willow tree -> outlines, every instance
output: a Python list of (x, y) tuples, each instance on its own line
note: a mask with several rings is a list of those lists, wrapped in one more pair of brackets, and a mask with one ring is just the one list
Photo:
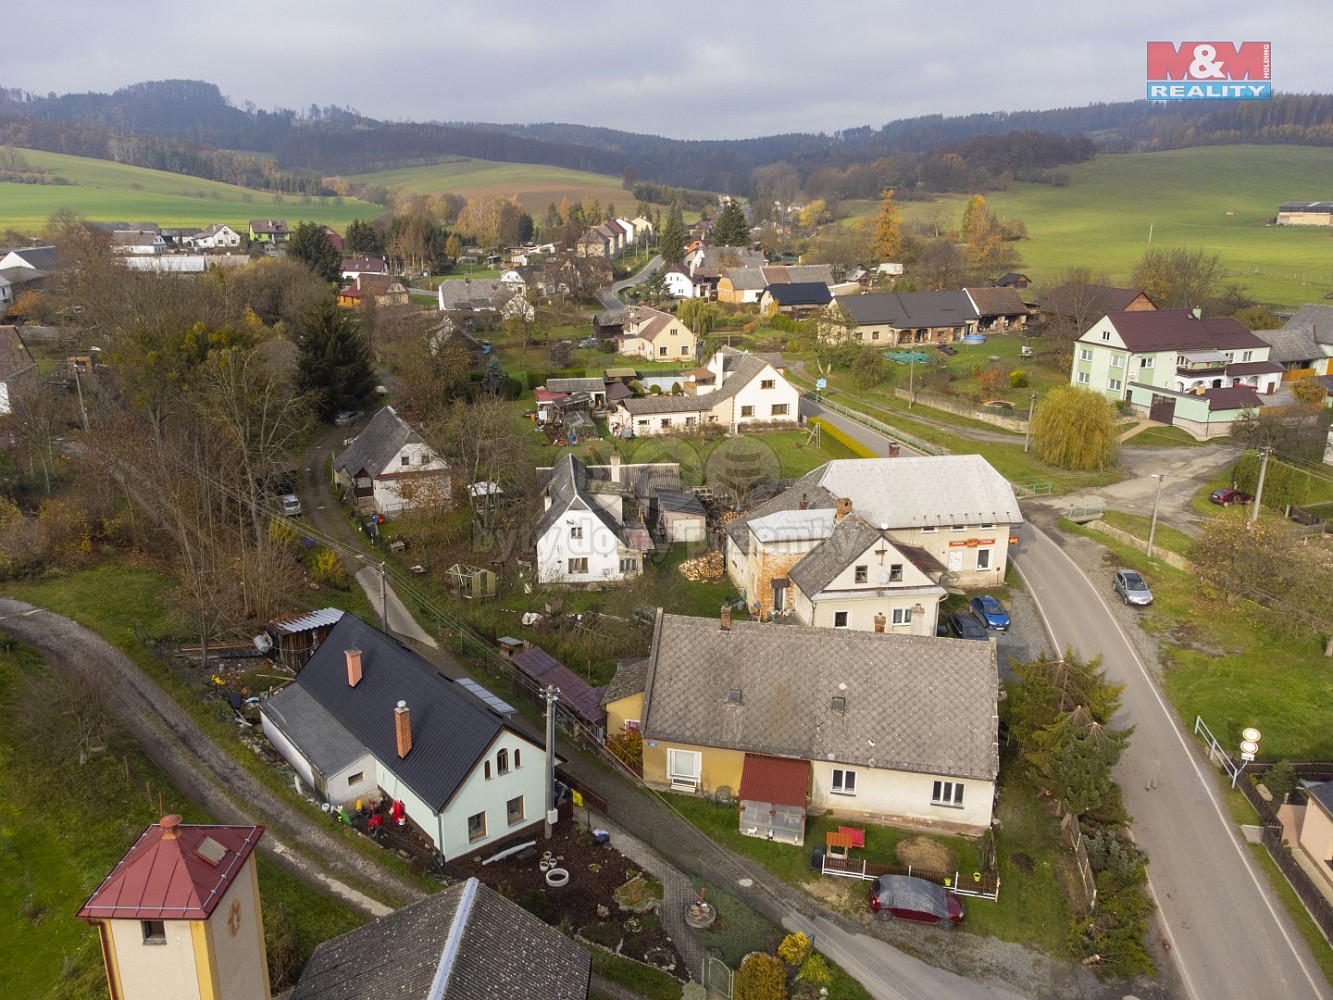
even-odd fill
[(1050, 391), (1033, 416), (1031, 427), (1033, 451), (1038, 459), (1057, 468), (1072, 470), (1102, 470), (1117, 465), (1119, 454), (1118, 428), (1114, 403), (1096, 391), (1074, 386), (1059, 386)]

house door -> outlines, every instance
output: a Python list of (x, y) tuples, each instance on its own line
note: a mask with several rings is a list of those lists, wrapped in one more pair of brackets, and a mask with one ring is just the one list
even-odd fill
[(1169, 425), (1173, 423), (1174, 411), (1176, 402), (1175, 397), (1153, 394), (1149, 415), (1152, 420)]
[(963, 569), (964, 553), (964, 548), (954, 548), (949, 551), (948, 568), (949, 572), (961, 572)]

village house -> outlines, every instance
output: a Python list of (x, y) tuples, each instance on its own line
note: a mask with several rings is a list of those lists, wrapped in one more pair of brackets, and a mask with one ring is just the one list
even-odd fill
[(1078, 282), (1068, 282), (1055, 288), (1042, 299), (1038, 313), (1038, 319), (1044, 322), (1057, 318), (1080, 322), (1081, 318), (1091, 318), (1114, 312), (1131, 312), (1156, 310), (1156, 304), (1141, 289), (1129, 289)]
[(1333, 374), (1333, 306), (1306, 303), (1278, 330), (1254, 331), (1255, 336), (1271, 346), (1268, 360), (1281, 366), (1284, 381), (1310, 376), (1321, 377)]
[(163, 253), (166, 249), (166, 242), (160, 232), (148, 232), (133, 230), (116, 231), (111, 234), (111, 249), (113, 253), (132, 255), (154, 255)]
[(377, 411), (363, 430), (334, 461), (334, 477), (336, 485), (350, 492), (357, 510), (370, 510), (388, 517), (416, 507), (439, 507), (451, 502), (451, 475), (447, 463), (400, 417), (392, 406), (387, 405)]
[(762, 268), (767, 262), (762, 252), (748, 248), (724, 246), (701, 246), (686, 254), (685, 263), (694, 282), (700, 289), (700, 298), (716, 298), (722, 274), (725, 269), (741, 267)]
[(1115, 312), (1105, 315), (1075, 342), (1070, 384), (1090, 388), (1116, 401), (1128, 398), (1136, 411), (1164, 423), (1176, 424), (1203, 438), (1226, 433), (1240, 414), (1262, 406), (1259, 396), (1272, 394), (1281, 382), (1283, 367), (1269, 358), (1271, 345), (1230, 318), (1200, 318), (1188, 309)]
[(799, 424), (799, 390), (783, 377), (780, 357), (752, 354), (724, 347), (710, 359), (705, 369), (686, 372), (682, 377), (683, 392), (622, 399), (611, 413), (608, 423), (613, 431), (634, 436), (647, 436), (681, 432), (692, 433), (711, 426), (733, 432), (748, 425), (793, 427)]
[(701, 296), (702, 286), (695, 282), (687, 269), (680, 265), (674, 265), (664, 269), (663, 275), (667, 291), (673, 299), (686, 299), (697, 298)]
[(444, 675), (411, 649), (351, 614), (343, 614), (292, 683), (260, 705), (263, 734), (308, 786), (333, 807), (377, 798), (403, 804), (404, 818), (448, 860), (511, 838), (543, 823), (546, 798), (545, 749), (509, 726), (498, 708)]
[[(802, 621), (855, 630), (932, 634), (940, 587), (981, 588), (1003, 583), (1009, 546), (1022, 517), (1012, 486), (979, 454), (834, 460), (807, 474), (781, 493), (726, 525), (726, 565), (729, 578), (741, 591), (754, 617), (768, 618), (791, 607)], [(840, 522), (854, 512), (858, 519), (840, 528)]]
[(591, 954), (576, 942), (473, 877), (315, 947), (289, 1000), (360, 1000), (389, 991), (398, 1000), (478, 1000), (485, 997), (502, 997), (506, 1000), (588, 1000), (591, 980)]
[(698, 338), (688, 327), (673, 315), (647, 306), (632, 306), (622, 334), (617, 338), (618, 353), (658, 361), (692, 361), (696, 356)]
[(290, 239), (291, 231), (287, 220), (249, 220), (248, 225), (248, 234), (251, 242), (271, 244), (284, 244)]
[(829, 288), (824, 282), (790, 282), (771, 285), (765, 288), (759, 299), (759, 308), (762, 315), (769, 317), (779, 314), (798, 319), (820, 312), (828, 306), (833, 298)]
[(996, 287), (964, 288), (964, 292), (971, 301), (978, 315), (978, 331), (985, 333), (994, 331), (1001, 332), (1026, 325), (1030, 311), (1019, 295), (1016, 286), (998, 286)]
[(215, 223), (210, 225), (205, 229), (191, 236), (184, 238), (183, 242), (200, 250), (237, 248), (242, 244), (242, 236), (226, 224)]
[(758, 303), (764, 290), (772, 285), (795, 283), (818, 283), (829, 287), (835, 283), (830, 265), (792, 265), (741, 266), (724, 268), (717, 284), (717, 298), (718, 302), (741, 303)]
[(1313, 202), (1291, 202), (1280, 204), (1276, 220), (1276, 225), (1307, 226), (1333, 226), (1333, 201), (1317, 201)]
[(341, 277), (345, 280), (352, 280), (362, 274), (387, 275), (389, 271), (387, 260), (383, 258), (349, 258), (341, 261)]
[(353, 307), (367, 301), (372, 301), (378, 306), (405, 306), (410, 304), (410, 295), (406, 286), (398, 279), (388, 274), (358, 273), (350, 285), (339, 289), (336, 300), (340, 306)]
[(14, 412), (16, 400), (25, 390), (36, 383), (37, 375), (36, 363), (15, 325), (0, 326), (0, 415), (7, 415)]
[(964, 336), (976, 333), (979, 317), (971, 299), (962, 291), (940, 291), (936, 292), (888, 292), (838, 296), (829, 307), (830, 315), (840, 310), (845, 311), (853, 322), (848, 336), (865, 343), (891, 347), (924, 344), (945, 344), (960, 341)]
[(442, 281), (437, 290), (437, 303), (440, 311), (470, 313), (498, 312), (503, 319), (518, 317), (530, 323), (535, 317), (535, 307), (528, 302), (524, 295), (516, 292), (514, 288), (497, 279), (479, 279), (463, 278)]
[(806, 816), (823, 814), (976, 835), (990, 828), (998, 766), (998, 676), (994, 643), (733, 621), (727, 608), (718, 620), (659, 613), (648, 662), (623, 665), (604, 695), (610, 732), (622, 725), (640, 730), (644, 738), (643, 777), (653, 788), (710, 796), (726, 788), (740, 804), (740, 833), (801, 844)]

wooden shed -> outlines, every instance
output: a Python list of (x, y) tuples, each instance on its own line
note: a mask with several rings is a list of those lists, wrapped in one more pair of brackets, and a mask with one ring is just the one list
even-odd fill
[(343, 615), (343, 610), (335, 608), (326, 608), (299, 615), (275, 619), (269, 622), (264, 634), (255, 638), (256, 645), (267, 655), (294, 672), (299, 672)]

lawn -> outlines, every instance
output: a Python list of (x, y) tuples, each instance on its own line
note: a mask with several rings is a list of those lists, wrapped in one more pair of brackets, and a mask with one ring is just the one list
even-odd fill
[[(1154, 549), (1161, 548), (1188, 557), (1195, 541), (1192, 537), (1159, 521), (1153, 534)], [(1151, 527), (1151, 517), (1118, 511), (1106, 510), (1101, 519), (1109, 525), (1131, 533), (1144, 540), (1145, 547)], [(1211, 504), (1214, 514), (1222, 509)]]
[[(64, 995), (105, 995), (104, 976), (96, 933), (73, 915), (148, 824), (157, 821), (158, 793), (167, 812), (181, 812), (190, 823), (212, 821), (183, 797), (125, 733), (113, 728), (102, 751), (81, 767), (73, 753), (7, 725), (0, 735), (0, 856), (0, 958), (10, 998), (34, 998), (52, 996), (59, 982)], [(362, 924), (361, 916), (322, 896), (261, 856), (259, 860), (259, 880), (266, 921), (272, 922), (278, 905), (297, 933), (303, 963), (318, 942)], [(48, 675), (37, 653), (8, 641), (0, 651), (0, 704), (9, 718), (22, 709), (26, 688)]]
[(1157, 638), (1165, 670), (1164, 689), (1184, 723), (1190, 726), (1199, 715), (1226, 745), (1237, 745), (1243, 728), (1253, 725), (1263, 732), (1262, 759), (1315, 760), (1333, 758), (1333, 732), (1327, 725), (1328, 706), (1333, 703), (1333, 673), (1323, 653), (1323, 638), (1303, 630), (1291, 635), (1277, 635), (1264, 624), (1258, 608), (1241, 599), (1231, 605), (1202, 593), (1197, 579), (1143, 553), (1063, 520), (1061, 527), (1089, 535), (1113, 552), (1119, 564), (1143, 572), (1154, 594), (1154, 603), (1140, 618), (1146, 631)]
[[(1204, 443), (1179, 427), (1169, 426), (1147, 426), (1123, 442), (1125, 445), (1164, 447), (1201, 447)], [(1207, 443), (1217, 443), (1219, 439), (1213, 438)]]
[(349, 198), (315, 198), (279, 195), (184, 175), (119, 164), (108, 161), (26, 149), (20, 153), (33, 167), (44, 167), (53, 174), (70, 182), (67, 186), (0, 183), (0, 226), (37, 233), (54, 211), (67, 208), (91, 220), (151, 221), (163, 226), (204, 226), (221, 221), (244, 235), (249, 219), (282, 217), (292, 222), (315, 221), (341, 229), (354, 218), (373, 219), (384, 211), (383, 207)]
[(419, 194), (453, 193), (469, 199), (517, 196), (524, 209), (537, 218), (543, 218), (548, 206), (567, 198), (572, 202), (598, 200), (604, 208), (617, 203), (622, 215), (636, 204), (633, 196), (622, 187), (622, 178), (558, 167), (457, 158), (433, 164), (354, 175), (349, 180), (380, 185), (389, 188), (402, 187)]
[[(1259, 301), (1289, 308), (1320, 300), (1333, 286), (1333, 268), (1327, 264), (1332, 232), (1314, 227), (1279, 227), (1267, 225), (1282, 202), (1317, 197), (1333, 168), (1333, 148), (1229, 145), (1146, 153), (1099, 154), (1090, 162), (1062, 167), (1072, 178), (1068, 187), (1015, 183), (1007, 190), (986, 193), (992, 214), (1024, 220), (1030, 239), (1017, 244), (1022, 270), (1038, 282), (1051, 282), (1072, 265), (1086, 266), (1120, 284), (1127, 283), (1133, 267), (1148, 247), (1182, 246), (1217, 254), (1228, 276)], [(966, 199), (955, 197), (931, 202), (903, 202), (903, 217), (907, 221), (940, 219), (956, 228)], [(877, 209), (866, 203), (868, 215)]]

